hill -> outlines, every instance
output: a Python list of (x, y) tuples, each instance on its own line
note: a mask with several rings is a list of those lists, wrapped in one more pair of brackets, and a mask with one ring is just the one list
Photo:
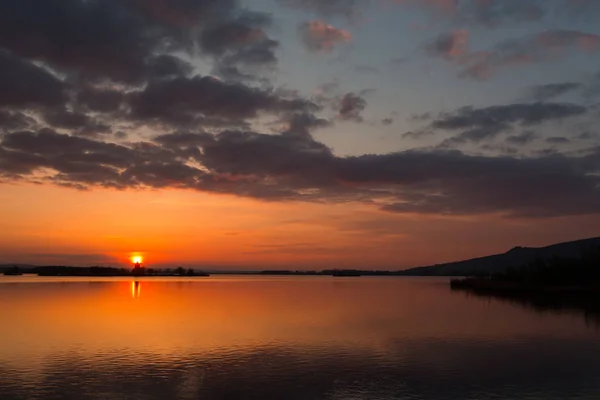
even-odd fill
[(600, 237), (561, 243), (539, 248), (527, 247), (515, 247), (505, 253), (476, 258), (467, 260), (423, 267), (414, 268), (404, 271), (403, 275), (416, 276), (456, 276), (475, 275), (482, 276), (505, 272), (508, 268), (515, 267), (519, 267), (538, 259), (549, 259), (553, 257), (559, 257), (566, 258), (579, 257), (585, 251), (593, 246), (600, 246)]

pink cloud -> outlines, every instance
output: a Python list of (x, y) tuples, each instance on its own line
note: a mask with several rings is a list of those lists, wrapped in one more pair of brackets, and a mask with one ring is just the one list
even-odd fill
[(568, 52), (577, 50), (587, 52), (595, 52), (600, 50), (600, 36), (579, 31), (553, 30), (534, 35), (516, 40), (507, 40), (499, 43), (490, 50), (469, 51), (469, 33), (465, 31), (454, 31), (440, 36), (427, 47), (429, 53), (445, 59), (461, 68), (460, 76), (478, 79), (488, 79), (499, 69), (535, 63), (548, 62), (565, 57)]
[(337, 28), (322, 21), (317, 20), (307, 22), (301, 25), (299, 29), (303, 41), (309, 50), (322, 53), (330, 53), (338, 44), (350, 42), (352, 38), (351, 33), (346, 30)]

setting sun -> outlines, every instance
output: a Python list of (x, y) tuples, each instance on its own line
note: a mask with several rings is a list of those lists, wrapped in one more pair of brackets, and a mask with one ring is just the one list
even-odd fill
[(143, 260), (141, 256), (134, 256), (133, 258), (132, 256), (132, 262), (135, 264), (139, 264), (137, 263), (141, 264)]

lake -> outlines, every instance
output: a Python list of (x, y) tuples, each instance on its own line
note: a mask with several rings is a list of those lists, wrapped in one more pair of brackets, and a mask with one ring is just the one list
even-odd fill
[(223, 276), (183, 279), (170, 278), (144, 279), (135, 284), (132, 279), (0, 277), (0, 400), (91, 399), (122, 400), (187, 399), (319, 399), (344, 400), (425, 399), (479, 400), (486, 399), (600, 399), (600, 331), (598, 321), (575, 311), (545, 311), (496, 299), (476, 297), (450, 290), (447, 278), (377, 278)]

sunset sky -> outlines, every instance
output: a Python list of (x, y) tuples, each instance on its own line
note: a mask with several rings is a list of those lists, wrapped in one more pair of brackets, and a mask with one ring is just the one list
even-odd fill
[(600, 26), (600, 0), (11, 0), (0, 2), (0, 263), (126, 266), (134, 255), (144, 256), (144, 265), (239, 269), (286, 268), (406, 268), (506, 251), (515, 245), (538, 246), (600, 235)]

